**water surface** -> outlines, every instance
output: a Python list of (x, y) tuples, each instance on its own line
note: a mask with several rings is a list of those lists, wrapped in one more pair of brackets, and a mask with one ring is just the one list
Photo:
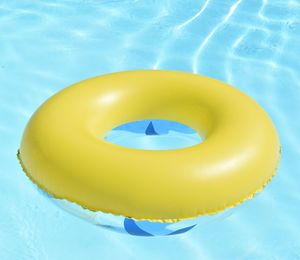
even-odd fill
[[(192, 259), (300, 259), (300, 177), (299, 173), (300, 163), (300, 122), (299, 118), (300, 106), (300, 0), (227, 0), (185, 0), (120, 1), (72, 0), (46, 0), (42, 1), (24, 0), (0, 1), (0, 201), (0, 259)], [(195, 228), (189, 232), (179, 236), (146, 239), (127, 236), (103, 230), (64, 212), (40, 194), (23, 173), (15, 157), (25, 124), (37, 107), (54, 93), (71, 84), (86, 78), (107, 73), (133, 69), (169, 69), (191, 72), (217, 78), (235, 86), (256, 100), (271, 116), (279, 132), (282, 148), (282, 159), (278, 174), (263, 192), (228, 216), (220, 220)]]

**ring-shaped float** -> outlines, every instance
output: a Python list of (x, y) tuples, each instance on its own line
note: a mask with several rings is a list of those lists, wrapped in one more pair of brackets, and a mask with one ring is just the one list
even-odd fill
[[(206, 77), (187, 73), (171, 71), (149, 71), (145, 70), (116, 73), (97, 77), (80, 82), (57, 93), (48, 100), (34, 113), (26, 127), (18, 155), (25, 172), (37, 185), (55, 197), (69, 200), (91, 210), (112, 213), (140, 220), (171, 222), (206, 214), (214, 213), (237, 204), (252, 196), (264, 187), (274, 174), (279, 161), (280, 147), (276, 131), (269, 117), (257, 103), (236, 89), (222, 82)], [(120, 146), (107, 142), (104, 138), (107, 132), (120, 124), (143, 119), (165, 119), (180, 122), (194, 128), (204, 139), (203, 143), (182, 149), (168, 150), (140, 150)]]

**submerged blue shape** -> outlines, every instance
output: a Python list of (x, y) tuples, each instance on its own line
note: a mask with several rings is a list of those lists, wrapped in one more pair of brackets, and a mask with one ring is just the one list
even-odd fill
[[(111, 143), (130, 148), (140, 149), (147, 150), (165, 150), (178, 149), (188, 147), (199, 144), (202, 140), (198, 133), (194, 131), (190, 128), (186, 126), (179, 123), (173, 121), (159, 120), (144, 120), (124, 124), (115, 128), (108, 132), (104, 138), (107, 141)], [(182, 131), (183, 127), (184, 128), (190, 129), (191, 132), (186, 131)], [(181, 131), (177, 131), (178, 127)], [(139, 131), (143, 128), (142, 132)]]
[(196, 226), (196, 224), (181, 228), (180, 228), (176, 230), (168, 229), (168, 226), (172, 226), (172, 224), (170, 223), (161, 223), (145, 221), (134, 221), (133, 219), (125, 218), (124, 221), (124, 227), (127, 232), (132, 235), (141, 236), (165, 236), (181, 234), (186, 232), (190, 230)]
[(151, 121), (147, 127), (145, 131), (145, 134), (148, 135), (157, 135), (159, 134), (155, 131), (152, 121)]
[(143, 221), (136, 221), (136, 225), (141, 229), (147, 232), (152, 234), (154, 236), (160, 236), (167, 235), (176, 230), (169, 229), (169, 226), (172, 226), (172, 223), (168, 223), (154, 222), (145, 220)]
[(189, 134), (193, 134), (197, 132), (193, 130), (193, 129), (186, 125), (182, 124), (178, 122), (166, 120), (158, 119), (153, 119), (149, 120), (142, 120), (130, 122), (120, 125), (113, 129), (114, 130), (118, 130), (129, 131), (129, 132), (145, 134), (145, 130), (150, 123), (151, 121), (155, 126), (155, 132), (160, 135), (163, 134), (167, 134), (170, 130), (174, 131)]
[(173, 232), (167, 235), (175, 235), (184, 233), (190, 230), (196, 226), (196, 224), (194, 225), (180, 229)]
[(146, 232), (137, 226), (135, 221), (131, 219), (127, 218), (125, 218), (124, 221), (124, 227), (127, 232), (132, 235), (141, 236), (153, 236), (153, 235), (147, 232)]
[(128, 131), (128, 132), (144, 134), (145, 133), (145, 129), (151, 121), (152, 120), (140, 120), (138, 121), (130, 122), (120, 125), (113, 129), (113, 130), (117, 130)]

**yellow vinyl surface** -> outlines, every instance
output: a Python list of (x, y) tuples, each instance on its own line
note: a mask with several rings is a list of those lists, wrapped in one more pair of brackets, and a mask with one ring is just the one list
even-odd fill
[[(64, 198), (91, 210), (107, 212), (137, 219), (146, 219), (154, 221), (174, 221), (214, 213), (237, 204), (252, 196), (264, 187), (274, 174), (279, 163), (280, 149), (279, 141), (275, 128), (265, 111), (253, 100), (229, 85), (207, 77), (182, 72), (145, 70), (116, 73), (92, 78), (73, 85), (57, 93), (44, 103), (32, 116), (24, 132), (18, 156), (27, 175), (40, 187), (57, 198)], [(143, 119), (161, 119), (175, 121), (188, 125), (198, 132), (205, 140), (197, 145), (177, 150), (139, 150), (115, 145), (104, 140), (105, 133), (122, 124)]]

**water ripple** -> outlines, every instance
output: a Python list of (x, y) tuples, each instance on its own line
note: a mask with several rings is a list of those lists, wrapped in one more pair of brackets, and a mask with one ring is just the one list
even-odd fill
[(197, 13), (193, 16), (187, 20), (175, 27), (175, 30), (179, 30), (183, 28), (192, 22), (196, 19), (204, 12), (208, 5), (210, 1), (211, 0), (205, 0), (204, 4), (203, 5)]
[(220, 23), (215, 26), (213, 30), (206, 36), (204, 40), (196, 51), (194, 56), (193, 59), (193, 73), (198, 73), (198, 68), (199, 58), (201, 54), (201, 53), (208, 43), (209, 41), (218, 30), (228, 22), (231, 17), (234, 13), (239, 4), (243, 1), (242, 0), (238, 0), (237, 2), (230, 7), (229, 11)]

